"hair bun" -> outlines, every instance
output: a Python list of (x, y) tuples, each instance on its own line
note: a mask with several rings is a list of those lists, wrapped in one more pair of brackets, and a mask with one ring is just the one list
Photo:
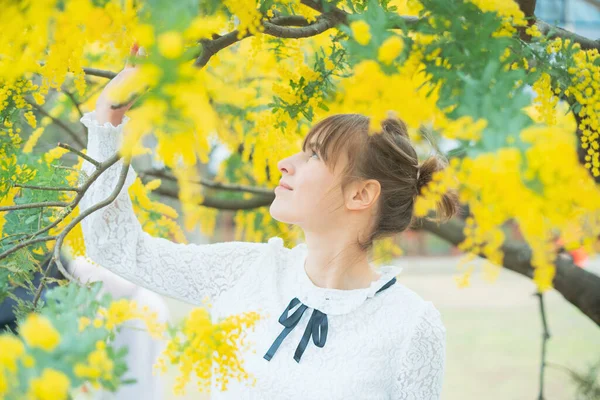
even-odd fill
[(392, 112), (388, 110), (387, 117), (381, 123), (382, 129), (383, 131), (393, 135), (398, 135), (409, 139), (408, 128), (404, 121), (400, 119)]
[[(440, 158), (437, 154), (429, 157), (421, 164), (417, 168), (416, 183), (418, 194), (421, 195), (424, 187), (428, 185), (433, 179), (434, 173), (445, 170), (448, 164), (446, 160)], [(459, 206), (459, 198), (458, 193), (453, 188), (444, 192), (440, 199), (436, 204), (436, 212), (437, 218), (432, 220), (440, 222), (449, 220), (454, 215), (458, 212)]]

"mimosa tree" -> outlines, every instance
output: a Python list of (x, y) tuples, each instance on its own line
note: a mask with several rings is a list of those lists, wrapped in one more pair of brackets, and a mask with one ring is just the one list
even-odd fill
[[(211, 236), (220, 210), (235, 210), (236, 240), (263, 241), (276, 234), (291, 243), (301, 240), (302, 231), (271, 219), (267, 207), (274, 199), (273, 188), (280, 179), (277, 161), (300, 150), (301, 140), (314, 123), (332, 113), (358, 112), (370, 116), (372, 134), (377, 134), (379, 122), (391, 112), (405, 120), (422, 156), (439, 149), (437, 144), (445, 140), (455, 147), (444, 155), (450, 164), (419, 196), (414, 210), (419, 217), (416, 227), (430, 231), (460, 248), (465, 254), (457, 284), (467, 286), (474, 267), (467, 262), (477, 256), (485, 258), (484, 273), (492, 280), (503, 266), (531, 279), (540, 294), (553, 287), (600, 326), (600, 278), (574, 265), (572, 259), (557, 256), (554, 241), (560, 235), (567, 249), (582, 247), (592, 254), (600, 231), (600, 43), (550, 25), (534, 18), (535, 1), (469, 0), (328, 1), (310, 0), (217, 1), (135, 1), (47, 0), (42, 2), (22, 1), (3, 5), (5, 27), (0, 38), (0, 300), (10, 296), (13, 288), (26, 285), (34, 294), (34, 302), (21, 304), (21, 336), (0, 335), (0, 346), (16, 349), (0, 356), (0, 398), (18, 398), (28, 392), (39, 398), (67, 398), (69, 390), (87, 382), (110, 389), (122, 384), (123, 353), (111, 347), (109, 340), (118, 326), (131, 318), (144, 318), (152, 332), (172, 338), (167, 357), (184, 365), (181, 387), (192, 370), (205, 379), (211, 375), (207, 351), (180, 352), (208, 335), (193, 328), (211, 322), (207, 309), (196, 309), (181, 325), (167, 331), (155, 323), (150, 312), (126, 301), (97, 296), (98, 287), (82, 287), (75, 281), (49, 292), (46, 302), (39, 301), (51, 267), (70, 277), (60, 260), (61, 250), (77, 256), (86, 254), (79, 221), (110, 203), (123, 186), (128, 167), (147, 157), (162, 168), (136, 168), (139, 178), (128, 188), (138, 217), (146, 233), (186, 243), (185, 233), (197, 229)], [(112, 92), (115, 105), (131, 101), (131, 92), (140, 97), (129, 112), (121, 151), (102, 163), (85, 155), (86, 133), (78, 121), (84, 112), (93, 110), (98, 92), (123, 66), (134, 42), (145, 49), (146, 56), (129, 58), (140, 67), (136, 75)], [(97, 205), (80, 213), (78, 203), (94, 180), (117, 162), (123, 166), (114, 194)], [(450, 189), (458, 191), (465, 213), (452, 221), (434, 221), (429, 214), (440, 195)], [(217, 142), (230, 150), (215, 177), (207, 176), (205, 167)], [(234, 316), (209, 332), (232, 333), (235, 327), (250, 328), (258, 315)], [(375, 259), (381, 262), (401, 253), (390, 237), (375, 244)], [(508, 221), (518, 225), (524, 242), (507, 240), (503, 227)], [(96, 173), (86, 177), (79, 170), (84, 159), (96, 165)], [(32, 275), (44, 265), (42, 284), (32, 287)], [(224, 374), (243, 376), (233, 361)], [(164, 203), (166, 197), (179, 201), (180, 212)], [(48, 150), (41, 149), (40, 137), (55, 144)], [(76, 348), (66, 345), (76, 338), (84, 338)], [(218, 349), (235, 355), (235, 345)], [(146, 148), (150, 136), (157, 145)]]

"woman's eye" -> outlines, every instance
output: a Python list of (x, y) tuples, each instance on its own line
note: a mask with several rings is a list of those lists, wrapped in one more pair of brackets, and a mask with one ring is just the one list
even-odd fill
[(316, 155), (318, 160), (318, 155), (314, 150), (310, 150), (312, 151), (312, 153), (311, 157)]

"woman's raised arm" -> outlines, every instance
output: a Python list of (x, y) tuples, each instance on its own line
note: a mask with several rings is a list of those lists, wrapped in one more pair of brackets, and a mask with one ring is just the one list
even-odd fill
[[(210, 244), (182, 244), (152, 236), (144, 232), (133, 210), (128, 188), (135, 180), (137, 175), (132, 166), (129, 166), (125, 183), (115, 200), (108, 205), (94, 212), (81, 221), (88, 258), (134, 283), (159, 293), (199, 305), (206, 296), (212, 303), (223, 292), (234, 285), (267, 248), (268, 243), (229, 242)], [(95, 110), (84, 115), (80, 120), (88, 129), (88, 141), (87, 154), (97, 161), (105, 161), (119, 150), (123, 135), (123, 129), (129, 119), (125, 114), (139, 97), (140, 93), (132, 93), (129, 101), (125, 104), (113, 105), (108, 95), (112, 88), (120, 85), (140, 70), (135, 64), (136, 56), (145, 56), (143, 49), (134, 45), (131, 50), (131, 58), (124, 67), (106, 86), (98, 97)], [(122, 159), (100, 174), (88, 189), (79, 204), (81, 212), (108, 198), (115, 189), (123, 164)], [(95, 170), (95, 166), (84, 160), (82, 169), (89, 177)]]
[[(266, 249), (267, 243), (229, 242), (210, 244), (179, 244), (162, 238), (154, 237), (144, 232), (133, 210), (128, 189), (138, 175), (130, 165), (125, 183), (118, 196), (112, 203), (94, 212), (81, 221), (82, 230), (88, 256), (91, 260), (130, 281), (153, 291), (199, 305), (206, 296), (212, 302), (223, 292), (233, 286)], [(121, 142), (123, 129), (129, 119), (126, 115), (117, 127), (108, 122), (99, 123), (94, 111), (85, 114), (80, 121), (88, 127), (88, 143), (87, 154), (95, 160), (102, 162), (117, 152)], [(86, 192), (79, 204), (81, 212), (109, 197), (115, 188), (123, 163), (122, 158), (98, 177)], [(84, 160), (81, 170), (89, 176), (95, 171), (95, 166)]]

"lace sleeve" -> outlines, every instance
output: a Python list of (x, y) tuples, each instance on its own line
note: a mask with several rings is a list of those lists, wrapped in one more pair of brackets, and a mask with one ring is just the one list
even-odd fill
[[(135, 181), (137, 174), (130, 165), (124, 186), (116, 199), (111, 203), (87, 216), (81, 223), (87, 255), (92, 261), (134, 283), (165, 295), (198, 305), (207, 297), (211, 303), (223, 292), (234, 285), (248, 268), (260, 255), (268, 243), (228, 242), (209, 244), (186, 244), (172, 242), (166, 239), (152, 236), (143, 230), (133, 210), (128, 188)], [(95, 117), (95, 110), (82, 116), (81, 121), (88, 129), (88, 155), (98, 161), (104, 161), (119, 150), (124, 126), (130, 118), (126, 116), (119, 126), (115, 127), (109, 121), (100, 126)], [(98, 177), (86, 192), (79, 204), (81, 212), (107, 198), (115, 188), (123, 163), (121, 159)], [(81, 170), (88, 176), (94, 172), (96, 166), (84, 160)]]
[(394, 394), (391, 398), (397, 400), (439, 400), (441, 395), (446, 355), (446, 331), (439, 312), (431, 302), (427, 303), (417, 323), (404, 358), (401, 362), (401, 369), (396, 375)]

